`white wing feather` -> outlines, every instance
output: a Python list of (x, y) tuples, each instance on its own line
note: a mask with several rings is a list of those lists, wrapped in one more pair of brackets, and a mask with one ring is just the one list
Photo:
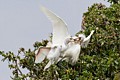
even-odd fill
[(39, 51), (36, 51), (37, 53), (35, 57), (35, 63), (41, 63), (45, 58), (48, 54), (50, 50), (50, 48), (48, 47), (42, 47), (37, 50)]
[(92, 30), (89, 36), (85, 38), (81, 44), (81, 46), (85, 48), (86, 46), (87, 48), (87, 46), (90, 41), (90, 39), (94, 32), (94, 30)]
[(51, 11), (45, 8), (46, 7), (41, 7), (42, 13), (43, 11), (45, 15), (51, 20), (53, 27), (53, 35), (52, 42), (54, 46), (57, 45), (61, 45), (64, 41), (66, 38), (67, 37), (69, 37), (70, 36), (68, 32), (67, 26), (63, 20), (56, 15)]

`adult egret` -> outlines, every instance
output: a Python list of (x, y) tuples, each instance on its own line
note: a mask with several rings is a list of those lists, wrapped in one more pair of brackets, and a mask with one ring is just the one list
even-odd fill
[[(73, 64), (77, 61), (80, 53), (81, 48), (81, 44), (88, 42), (90, 41), (88, 41), (91, 36), (86, 38), (85, 36), (83, 37), (80, 36), (80, 34), (77, 38), (76, 36), (74, 37), (70, 37), (70, 34), (68, 32), (67, 26), (65, 22), (59, 17), (53, 13), (53, 12), (49, 10), (44, 7), (41, 7), (42, 12), (49, 18), (52, 23), (53, 31), (52, 43), (51, 47), (50, 45), (51, 49), (49, 47), (49, 49), (42, 52), (43, 51), (39, 52), (38, 53), (37, 57), (36, 55), (36, 60), (40, 60), (38, 59), (41, 58), (40, 61), (41, 62), (43, 61), (46, 56), (49, 61), (47, 65), (45, 66), (44, 70), (50, 67), (50, 65), (55, 64), (61, 60), (61, 59), (71, 62)], [(44, 54), (44, 56), (40, 55), (39, 54)], [(83, 40), (80, 39), (84, 38), (83, 39)]]
[(72, 37), (72, 41), (69, 42), (68, 46), (69, 46), (65, 52), (64, 51), (63, 57), (64, 59), (62, 60), (65, 60), (73, 65), (78, 61), (79, 56), (81, 49), (81, 47), (85, 47), (83, 48), (87, 47), (88, 44), (92, 35), (94, 32), (94, 31), (93, 29), (88, 37), (87, 38), (84, 34), (80, 34), (77, 36)]
[(65, 60), (73, 65), (74, 64), (75, 64), (78, 59), (80, 52), (81, 49), (80, 40), (78, 37), (75, 36), (71, 38), (73, 39), (67, 44), (68, 46), (66, 50), (64, 52), (62, 56), (63, 58), (63, 60)]
[[(47, 68), (52, 64), (57, 61), (60, 53), (60, 51), (61, 49), (63, 50), (61, 51), (65, 50), (65, 46), (64, 48), (61, 48), (61, 47), (61, 46), (64, 42), (66, 38), (70, 37), (69, 33), (68, 32), (67, 26), (62, 19), (61, 19), (57, 16), (51, 11), (43, 7), (41, 7), (42, 12), (51, 20), (53, 27), (52, 25), (53, 29), (52, 44), (51, 49), (46, 51), (45, 49), (45, 53), (43, 50), (43, 52), (39, 52), (37, 56), (36, 54), (36, 58), (35, 62), (37, 62), (39, 61), (37, 60), (42, 60), (40, 61), (39, 62), (42, 62), (44, 60), (45, 56), (48, 57), (46, 58), (50, 60), (49, 61), (47, 65), (45, 66), (45, 70)], [(48, 54), (44, 56), (42, 58), (41, 56), (43, 55), (39, 56), (41, 55), (38, 55), (43, 53), (44, 53)], [(39, 58), (40, 58), (42, 59), (38, 59)], [(47, 52), (48, 51), (50, 52)]]

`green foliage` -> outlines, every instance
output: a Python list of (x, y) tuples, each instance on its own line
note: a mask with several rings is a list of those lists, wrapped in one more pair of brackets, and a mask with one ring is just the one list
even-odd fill
[[(110, 79), (112, 80), (115, 74), (115, 73), (119, 72), (120, 66), (120, 8), (119, 4), (114, 4), (112, 5), (108, 8), (101, 4), (95, 4), (87, 10), (89, 11), (85, 13), (84, 14), (84, 21), (83, 26), (85, 26), (86, 27), (85, 34), (88, 34), (92, 29), (96, 30), (96, 31), (92, 37), (91, 42), (91, 43), (86, 49), (82, 50), (81, 54), (80, 59), (83, 63), (84, 64), (81, 64), (83, 69), (81, 70), (84, 72), (86, 72), (91, 74), (95, 77), (91, 79), (99, 79), (101, 80), (106, 79)], [(83, 75), (85, 78), (84, 74)]]
[[(109, 7), (104, 6), (106, 5), (99, 4), (95, 4), (88, 8), (88, 12), (84, 13), (84, 17), (82, 26), (83, 26), (86, 28), (84, 32), (81, 33), (84, 33), (87, 35), (89, 34), (91, 30), (95, 30), (95, 32), (92, 37), (90, 43), (87, 48), (82, 48), (78, 62), (73, 66), (63, 61), (64, 62), (59, 62), (58, 65), (52, 65), (47, 71), (43, 71), (44, 66), (47, 64), (48, 60), (45, 60), (41, 63), (36, 64), (34, 61), (35, 61), (35, 52), (36, 48), (37, 50), (40, 46), (44, 46), (46, 45), (48, 41), (46, 40), (41, 41), (43, 42), (37, 42), (34, 44), (35, 50), (25, 50), (24, 48), (20, 48), (17, 55), (16, 55), (11, 52), (5, 53), (1, 51), (0, 50), (0, 55), (4, 56), (3, 57), (2, 61), (8, 60), (9, 64), (9, 68), (12, 69), (13, 73), (13, 75), (12, 79), (15, 80), (56, 80), (59, 78), (63, 80), (108, 80), (113, 80), (113, 79), (117, 80), (118, 75), (119, 77), (120, 65), (120, 4), (114, 4)], [(25, 69), (29, 71), (26, 74), (21, 71)], [(76, 33), (78, 34), (82, 32), (80, 32)]]
[(120, 0), (109, 0), (107, 1), (113, 4), (117, 4), (120, 3)]

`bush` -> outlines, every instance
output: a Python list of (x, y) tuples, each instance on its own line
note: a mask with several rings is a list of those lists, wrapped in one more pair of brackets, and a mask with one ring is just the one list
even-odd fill
[[(105, 5), (99, 4), (95, 4), (89, 8), (88, 11), (89, 12), (84, 13), (84, 17), (82, 26), (86, 28), (85, 33), (86, 34), (88, 34), (92, 29), (96, 30), (96, 31), (92, 37), (91, 42), (91, 43), (87, 48), (82, 50), (81, 54), (80, 59), (83, 63), (81, 64), (82, 68), (82, 73), (86, 72), (89, 76), (87, 76), (89, 80), (89, 77), (92, 77), (92, 79), (101, 79), (99, 80), (109, 79), (113, 80), (115, 73), (119, 72), (120, 66), (120, 4), (114, 4), (109, 7), (110, 8), (105, 7)], [(81, 77), (85, 77), (86, 76), (84, 74), (81, 74)]]

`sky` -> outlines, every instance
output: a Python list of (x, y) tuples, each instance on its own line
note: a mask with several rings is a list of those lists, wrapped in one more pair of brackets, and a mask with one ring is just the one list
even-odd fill
[[(80, 26), (81, 26), (82, 17), (83, 13), (87, 11), (88, 7), (89, 6), (90, 6), (94, 3), (102, 3), (107, 6), (111, 5), (106, 1), (102, 0), (0, 0), (0, 50), (3, 51), (7, 52), (10, 51), (14, 52), (16, 55), (19, 48), (23, 47), (26, 49), (33, 49), (33, 45), (36, 41), (40, 41), (43, 39), (49, 39), (49, 36), (52, 31), (51, 23), (47, 18), (40, 10), (40, 6), (43, 6), (49, 9), (55, 13), (60, 17), (67, 23), (68, 27), (68, 29), (71, 35), (74, 36), (74, 34), (78, 32), (81, 28)], [(0, 61), (0, 75), (0, 80), (11, 80), (10, 78), (11, 72), (9, 68), (8, 67), (7, 61), (5, 62)], [(2, 59), (1, 55), (0, 57), (0, 60)]]

